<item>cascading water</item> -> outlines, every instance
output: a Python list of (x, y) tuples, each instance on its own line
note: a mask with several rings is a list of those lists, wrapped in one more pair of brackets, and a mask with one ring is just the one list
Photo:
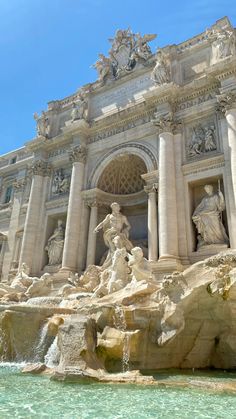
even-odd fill
[(45, 323), (41, 329), (39, 333), (39, 338), (34, 350), (34, 356), (33, 354), (34, 360), (34, 362), (38, 362), (42, 361), (43, 357), (48, 349), (48, 348), (52, 342), (51, 336), (50, 338), (48, 335), (48, 323)]
[(123, 348), (122, 367), (123, 372), (125, 372), (129, 371), (129, 367), (130, 351), (130, 336), (129, 332), (123, 332), (125, 333), (124, 337)]
[(123, 332), (124, 337), (123, 340), (123, 344), (122, 365), (122, 372), (127, 372), (129, 371), (130, 351), (130, 334), (127, 330), (127, 326), (125, 318), (125, 314), (123, 309), (121, 306), (117, 305), (115, 307), (115, 315), (113, 318), (114, 324), (117, 329)]
[(0, 325), (0, 362), (5, 361), (7, 358), (8, 352), (8, 348), (6, 332), (4, 330), (1, 326), (1, 323)]
[(48, 350), (48, 351), (45, 357), (44, 361), (47, 367), (51, 367), (51, 368), (56, 366), (59, 364), (60, 356), (60, 352), (58, 346), (58, 340), (57, 336), (56, 336)]

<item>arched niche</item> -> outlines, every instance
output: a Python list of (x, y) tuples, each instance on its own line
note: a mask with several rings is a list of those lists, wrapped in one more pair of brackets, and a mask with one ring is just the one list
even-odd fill
[[(144, 253), (147, 255), (148, 242), (147, 221), (147, 197), (144, 191), (144, 182), (142, 178), (143, 174), (147, 173), (147, 167), (145, 162), (141, 157), (134, 154), (125, 154), (118, 155), (104, 167), (97, 182), (96, 189), (98, 199), (102, 205), (99, 205), (98, 212), (98, 223), (103, 220), (109, 211), (110, 213), (109, 204), (113, 202), (118, 202), (121, 206), (123, 214), (126, 215), (131, 225), (130, 238), (135, 246), (139, 245), (144, 249)], [(103, 240), (102, 231), (97, 235), (96, 258), (96, 263), (99, 263), (106, 250)]]

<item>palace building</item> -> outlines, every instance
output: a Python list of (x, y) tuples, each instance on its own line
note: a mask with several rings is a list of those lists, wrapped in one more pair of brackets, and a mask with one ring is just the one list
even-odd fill
[(154, 275), (158, 278), (165, 273), (181, 270), (194, 263), (228, 248), (236, 248), (236, 32), (226, 17), (219, 20), (204, 32), (178, 45), (169, 45), (152, 53), (150, 45), (155, 36), (135, 34), (130, 30), (117, 30), (107, 56), (101, 54), (94, 66), (98, 74), (97, 80), (82, 87), (72, 95), (61, 100), (54, 100), (48, 103), (48, 108), (40, 115), (35, 114), (37, 134), (21, 148), (0, 156), (0, 269), (1, 281), (10, 281), (24, 262), (28, 266), (30, 274), (38, 276), (45, 272), (53, 273), (55, 277), (62, 278), (70, 272), (82, 273), (89, 265), (100, 264), (105, 260), (107, 249), (103, 241), (102, 231), (94, 232), (96, 227), (110, 211), (111, 203), (117, 202), (130, 225), (129, 238), (133, 245), (140, 246), (151, 263)]

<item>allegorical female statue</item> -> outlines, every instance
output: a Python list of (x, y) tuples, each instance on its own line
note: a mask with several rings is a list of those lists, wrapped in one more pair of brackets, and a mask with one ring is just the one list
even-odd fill
[(63, 222), (62, 220), (58, 220), (58, 224), (51, 237), (49, 237), (47, 245), (44, 249), (48, 252), (49, 264), (50, 265), (60, 265), (62, 261), (62, 257), (64, 244), (65, 231)]
[(202, 246), (206, 245), (217, 244), (228, 244), (229, 240), (224, 227), (221, 220), (221, 214), (225, 207), (225, 202), (224, 197), (221, 191), (219, 186), (217, 193), (214, 193), (212, 185), (205, 185), (204, 188), (207, 194), (196, 208), (193, 214), (192, 219), (197, 228), (198, 234), (198, 249)]

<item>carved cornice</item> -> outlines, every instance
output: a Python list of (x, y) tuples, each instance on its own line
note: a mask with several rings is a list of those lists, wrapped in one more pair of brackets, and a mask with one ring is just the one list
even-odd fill
[(78, 162), (85, 164), (86, 163), (87, 155), (87, 149), (85, 146), (81, 145), (74, 147), (69, 153), (69, 159), (72, 163), (77, 162)]
[(160, 134), (166, 132), (175, 134), (181, 126), (181, 122), (176, 120), (172, 112), (170, 112), (164, 115), (160, 115), (156, 114), (154, 115), (154, 119), (152, 120), (153, 124), (157, 127), (159, 135)]
[(68, 204), (69, 198), (67, 194), (66, 196), (54, 198), (55, 199), (50, 199), (50, 200), (46, 202), (46, 208), (49, 210), (57, 208), (67, 208), (68, 206)]
[(140, 204), (141, 203), (146, 202), (146, 196), (144, 190), (139, 191), (139, 192), (128, 195), (121, 195), (111, 194), (103, 191), (98, 188), (92, 188), (94, 189), (83, 190), (82, 195), (83, 199), (86, 205), (88, 205), (93, 202), (97, 202), (97, 204), (103, 206), (108, 207), (110, 206), (112, 202), (117, 202), (123, 207)]
[(182, 170), (184, 175), (189, 175), (198, 173), (222, 167), (224, 167), (225, 164), (224, 155), (221, 155), (202, 160), (195, 161), (191, 163), (188, 163), (182, 166)]
[(32, 165), (30, 169), (33, 175), (46, 176), (51, 176), (51, 172), (52, 170), (51, 165), (47, 162), (43, 160), (35, 160)]
[(222, 113), (226, 113), (228, 110), (236, 108), (236, 92), (229, 92), (219, 95), (217, 95), (217, 99), (218, 105), (217, 109), (221, 111)]

